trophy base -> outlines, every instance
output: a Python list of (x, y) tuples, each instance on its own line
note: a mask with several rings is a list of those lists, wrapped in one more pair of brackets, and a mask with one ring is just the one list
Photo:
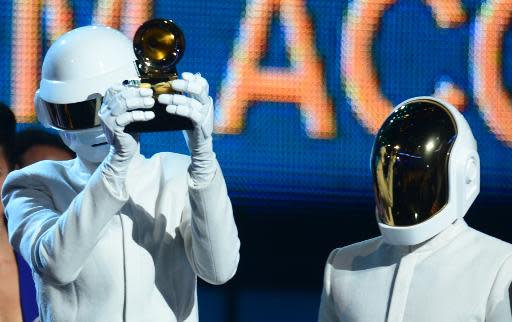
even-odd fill
[(186, 117), (170, 114), (166, 112), (166, 106), (158, 102), (158, 95), (165, 93), (171, 94), (180, 92), (172, 90), (169, 85), (165, 88), (162, 88), (161, 84), (177, 78), (175, 75), (168, 78), (161, 78), (141, 79), (142, 84), (149, 83), (154, 91), (153, 99), (155, 99), (155, 103), (152, 109), (138, 109), (144, 111), (152, 111), (155, 113), (155, 117), (151, 121), (133, 122), (125, 127), (125, 132), (132, 133), (157, 132), (170, 131), (189, 130), (193, 129), (192, 121)]
[(155, 118), (149, 121), (138, 122), (134, 122), (129, 124), (125, 127), (125, 132), (132, 133), (155, 132), (189, 130), (193, 129), (193, 125), (190, 119), (181, 116), (169, 114), (165, 111), (166, 106), (156, 102), (154, 107), (151, 109), (155, 114)]

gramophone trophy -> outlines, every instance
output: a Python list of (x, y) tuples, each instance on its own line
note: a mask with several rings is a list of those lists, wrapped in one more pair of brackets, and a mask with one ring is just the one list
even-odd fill
[(160, 19), (152, 19), (142, 24), (136, 31), (133, 42), (134, 50), (137, 60), (136, 62), (139, 74), (141, 78), (140, 82), (136, 81), (126, 81), (130, 86), (149, 87), (153, 88), (154, 94), (155, 104), (152, 110), (155, 114), (155, 118), (149, 121), (132, 123), (126, 126), (125, 130), (130, 133), (170, 131), (189, 129), (193, 128), (192, 122), (187, 118), (181, 116), (169, 114), (165, 110), (166, 106), (159, 103), (157, 99), (159, 94), (167, 94), (180, 93), (173, 90), (171, 86), (170, 81), (178, 78), (176, 65), (182, 57), (185, 49), (185, 41), (183, 33), (179, 27), (172, 20)]

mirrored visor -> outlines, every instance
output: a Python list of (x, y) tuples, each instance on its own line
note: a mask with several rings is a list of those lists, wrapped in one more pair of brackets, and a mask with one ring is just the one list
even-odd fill
[(93, 128), (100, 125), (100, 121), (98, 113), (102, 103), (102, 97), (98, 97), (93, 99), (75, 103), (65, 104), (50, 103), (43, 100), (50, 119), (50, 123), (54, 127), (65, 130), (79, 130)]
[(391, 226), (409, 226), (421, 223), (432, 217), (448, 203), (449, 191), (448, 164), (450, 152), (456, 137), (456, 124), (450, 112), (440, 103), (425, 99), (413, 101), (396, 109), (385, 121), (378, 133), (373, 148), (371, 162), (377, 209), (377, 213), (381, 222)]

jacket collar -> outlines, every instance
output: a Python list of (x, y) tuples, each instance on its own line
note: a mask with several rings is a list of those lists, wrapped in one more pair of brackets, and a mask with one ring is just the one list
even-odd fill
[(463, 231), (468, 227), (467, 223), (461, 218), (454, 222), (444, 230), (430, 239), (426, 241), (416, 245), (406, 246), (396, 246), (403, 254), (413, 253), (432, 252), (437, 250), (443, 247), (449, 243), (453, 240)]

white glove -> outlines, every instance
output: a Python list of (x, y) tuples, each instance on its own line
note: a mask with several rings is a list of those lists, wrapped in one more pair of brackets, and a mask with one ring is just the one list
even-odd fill
[(107, 141), (111, 146), (110, 152), (105, 165), (107, 170), (111, 176), (125, 178), (129, 162), (137, 152), (138, 148), (138, 143), (132, 135), (124, 132), (124, 128), (129, 124), (136, 121), (147, 121), (152, 119), (156, 116), (153, 111), (131, 111), (135, 109), (148, 109), (152, 107), (155, 101), (152, 97), (153, 90), (145, 88), (128, 87), (118, 84), (108, 89), (104, 98), (99, 114), (101, 122)]
[(213, 179), (216, 169), (215, 155), (212, 146), (213, 118), (213, 99), (208, 95), (209, 87), (208, 82), (198, 73), (194, 74), (186, 72), (182, 74), (182, 79), (178, 79), (171, 82), (173, 89), (182, 92), (186, 95), (174, 94), (163, 94), (159, 95), (158, 100), (161, 104), (167, 105), (166, 110), (168, 113), (182, 116), (189, 118), (194, 125), (194, 129), (185, 131), (185, 137), (189, 149), (191, 153), (192, 162), (189, 171), (190, 176), (193, 182), (196, 187), (206, 185)]

